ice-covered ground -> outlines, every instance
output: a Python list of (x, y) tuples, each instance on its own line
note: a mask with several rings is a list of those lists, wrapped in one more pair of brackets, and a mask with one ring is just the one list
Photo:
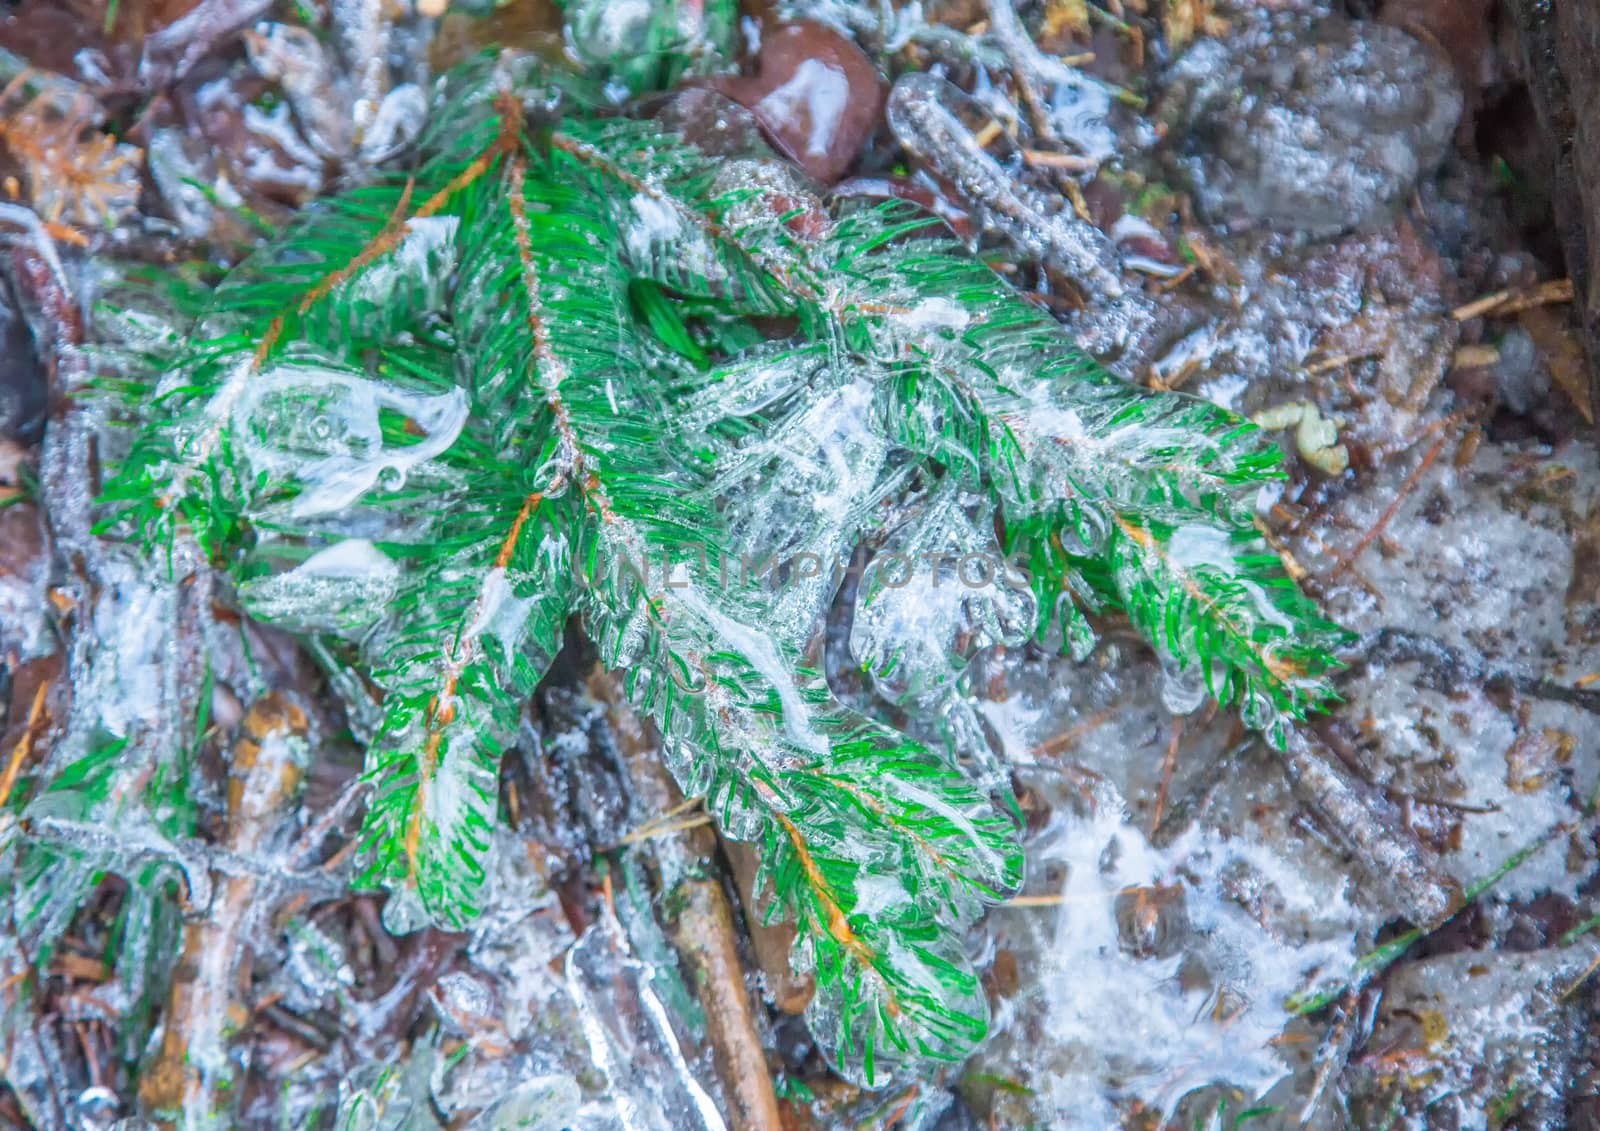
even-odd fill
[[(746, 916), (737, 932), (766, 1061), (796, 1126), (1551, 1128), (1594, 1126), (1596, 944), (1581, 926), (1597, 911), (1592, 800), (1600, 789), (1600, 462), (1561, 374), (1548, 308), (1456, 312), (1479, 294), (1526, 287), (1547, 272), (1501, 215), (1484, 163), (1462, 154), (1456, 132), (1465, 101), (1456, 71), (1415, 29), (1355, 20), (1316, 0), (1191, 5), (1219, 22), (1170, 64), (1153, 51), (1139, 65), (1155, 97), (1147, 108), (1115, 97), (1130, 67), (1088, 80), (1023, 39), (1011, 4), (960, 6), (792, 3), (795, 13), (848, 29), (892, 76), (919, 67), (876, 93), (853, 95), (819, 31), (797, 32), (774, 56), (797, 64), (774, 88), (724, 84), (819, 177), (849, 145), (885, 147), (920, 173), (898, 192), (926, 199), (1006, 260), (1018, 282), (1059, 299), (1063, 277), (1093, 284), (1062, 315), (1088, 347), (1130, 381), (1203, 396), (1264, 422), (1290, 451), (1290, 478), (1258, 508), (1263, 529), (1292, 574), (1359, 638), (1338, 681), (1343, 703), (1306, 725), (1281, 755), (1252, 737), (1111, 620), (1084, 659), (998, 645), (1027, 610), (965, 607), (952, 586), (877, 605), (844, 635), (857, 661), (908, 636), (938, 652), (957, 622), (988, 648), (949, 686), (873, 689), (936, 730), (935, 710), (992, 747), (1028, 818), (1028, 883), (1013, 904), (994, 910), (968, 942), (987, 962), (996, 1033), (975, 1058), (910, 1091), (867, 1097), (831, 1079), (797, 1015), (785, 937)], [(462, 937), (430, 930), (396, 942), (370, 899), (323, 901), (311, 846), (281, 838), (216, 860), (186, 858), (160, 821), (108, 831), (82, 825), (72, 789), (30, 817), (63, 847), (61, 862), (24, 880), (51, 890), (44, 922), (0, 946), (13, 1039), (3, 1062), (16, 1116), (43, 1127), (108, 1127), (129, 1109), (101, 1068), (152, 1051), (116, 1048), (116, 1026), (149, 1006), (145, 952), (96, 975), (86, 955), (110, 952), (108, 935), (175, 950), (183, 923), (159, 906), (129, 899), (116, 925), (91, 913), (76, 921), (83, 950), (19, 1005), (32, 934), (60, 933), (111, 859), (173, 865), (172, 891), (248, 881), (258, 907), (213, 929), (286, 940), (253, 956), (258, 1028), (240, 1118), (265, 1126), (275, 1111), (307, 1124), (339, 1108), (351, 1127), (707, 1128), (739, 1125), (705, 1012), (647, 893), (727, 851), (734, 905), (749, 894), (748, 859), (714, 844), (697, 857), (673, 837), (648, 838), (606, 877), (605, 899), (592, 872), (595, 846), (611, 847), (676, 803), (657, 783), (640, 783), (614, 719), (578, 678), (545, 688), (508, 761), (487, 911)], [(0, 643), (13, 700), (5, 751), (34, 725), (26, 719), (33, 690), (66, 670), (95, 673), (77, 702), (106, 707), (107, 742), (117, 746), (103, 789), (141, 791), (172, 770), (177, 703), (210, 695), (215, 726), (239, 725), (247, 700), (274, 684), (303, 680), (307, 664), (270, 630), (240, 629), (209, 598), (138, 575), (114, 553), (52, 572), (39, 556), (30, 503), (0, 510)], [(388, 92), (369, 69), (281, 29), (251, 33), (255, 80), (302, 66), (338, 71), (325, 89), (288, 81), (271, 113), (242, 96), (243, 60), (189, 82), (216, 140), (231, 136), (252, 175), (236, 186), (220, 174), (205, 141), (157, 122), (147, 152), (154, 186), (187, 236), (217, 232), (219, 207), (247, 192), (262, 207), (314, 195), (327, 167), (378, 158), (399, 139), (427, 34), (407, 31), (389, 53), (402, 56)], [(345, 543), (241, 595), (270, 620), (280, 592), (324, 603), (330, 631), (386, 597), (386, 560), (372, 542)], [(322, 382), (369, 458), (320, 468), (329, 495), (405, 472), (460, 423), (450, 402), (433, 406), (427, 441), (384, 454), (378, 415), (386, 407), (353, 381)], [(844, 388), (803, 419), (793, 443), (825, 457), (786, 487), (806, 499), (869, 464), (876, 476), (890, 453), (851, 445), (859, 390)], [(310, 740), (343, 769), (285, 825), (308, 837), (311, 816), (346, 787), (357, 739), (373, 720), (316, 718)], [(55, 659), (46, 601), (61, 610), (95, 592), (91, 631)], [(750, 536), (841, 554), (839, 529), (793, 530), (787, 510)], [(807, 623), (832, 595), (821, 584), (793, 589), (783, 623)], [(337, 4), (348, 32), (380, 55), (372, 5)], [(597, 43), (638, 15), (638, 4), (588, 5)], [(1004, 135), (1048, 131), (1064, 179)], [(721, 114), (708, 134), (756, 128), (699, 90), (684, 105)], [(662, 243), (661, 219), (636, 200), (632, 241)], [(178, 641), (203, 637), (219, 666), (204, 678)], [(918, 324), (956, 324), (961, 310), (927, 303), (907, 316)], [(241, 381), (238, 396), (269, 412), (273, 380)], [(794, 375), (751, 370), (751, 403)], [(1412, 926), (1428, 928), (1408, 949), (1380, 949)], [(52, 536), (65, 546), (84, 533), (57, 516)], [(1014, 93), (1016, 75), (1046, 97), (1036, 106)], [(428, 228), (401, 249), (429, 255)], [(846, 181), (840, 191), (878, 193), (884, 186)]]

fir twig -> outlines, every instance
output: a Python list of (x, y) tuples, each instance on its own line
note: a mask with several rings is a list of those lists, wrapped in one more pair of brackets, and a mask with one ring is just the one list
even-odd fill
[[(466, 926), (480, 908), (497, 810), (498, 763), (525, 697), (552, 662), (569, 616), (578, 615), (637, 710), (660, 728), (666, 766), (731, 837), (761, 844), (769, 916), (797, 922), (796, 966), (817, 976), (810, 1023), (845, 1074), (876, 1086), (907, 1065), (964, 1058), (987, 1032), (987, 1004), (963, 937), (983, 908), (1015, 891), (1022, 870), (1015, 826), (990, 797), (1005, 786), (962, 697), (973, 641), (1016, 643), (1033, 633), (1083, 654), (1094, 642), (1085, 612), (1124, 609), (1186, 691), (1196, 681), (1273, 735), (1326, 699), (1340, 635), (1299, 593), (1254, 530), (1254, 493), (1281, 472), (1254, 426), (1206, 403), (1117, 384), (1000, 279), (902, 205), (828, 213), (770, 162), (713, 160), (647, 122), (568, 120), (531, 132), (509, 74), (479, 63), (446, 83), (413, 170), (320, 203), (209, 294), (167, 287), (165, 331), (132, 326), (105, 386), (142, 425), (106, 490), (104, 526), (162, 556), (190, 537), (235, 578), (244, 610), (312, 636), (341, 636), (383, 698), (383, 721), (369, 747), (361, 883), (389, 888), (388, 924)], [(943, 741), (932, 750), (840, 704), (803, 652), (837, 586), (822, 569), (866, 542), (1023, 562), (1023, 586), (971, 594), (938, 616), (898, 617), (895, 585), (862, 585), (855, 646), (882, 691), (941, 718)], [(730, 577), (717, 560), (778, 562), (760, 577)], [(915, 503), (886, 528), (886, 503)]]

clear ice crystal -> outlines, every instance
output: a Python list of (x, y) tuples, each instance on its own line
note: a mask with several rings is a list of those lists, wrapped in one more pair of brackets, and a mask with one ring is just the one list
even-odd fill
[[(394, 492), (404, 485), (408, 472), (450, 448), (464, 426), (468, 415), (467, 397), (460, 388), (433, 395), (412, 392), (338, 368), (307, 361), (287, 361), (252, 377), (233, 411), (234, 436), (251, 471), (277, 484), (295, 484), (300, 490), (288, 508), (291, 518), (302, 519), (341, 512), (375, 489)], [(382, 415), (387, 410), (411, 421), (424, 435), (414, 443), (400, 443), (384, 436)]]
[(519, 1084), (492, 1107), (481, 1114), (469, 1125), (471, 1131), (561, 1131), (572, 1126), (577, 1119), (582, 1097), (576, 1083), (569, 1077), (549, 1075), (535, 1077)]
[(342, 633), (360, 631), (381, 618), (400, 587), (401, 567), (366, 539), (348, 538), (315, 553), (294, 568), (279, 574), (245, 580), (239, 587), (240, 602), (252, 617), (296, 631)]
[(948, 481), (882, 545), (865, 571), (858, 591), (850, 641), (853, 656), (873, 675), (876, 686), (897, 703), (932, 706), (951, 692), (968, 659), (979, 649), (993, 644), (1016, 645), (1028, 638), (1037, 622), (1035, 599), (1024, 578), (1005, 557), (994, 533), (993, 509), (966, 496)]

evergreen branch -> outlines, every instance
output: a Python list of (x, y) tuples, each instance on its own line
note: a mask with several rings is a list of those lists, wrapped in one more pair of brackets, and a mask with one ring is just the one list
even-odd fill
[[(912, 926), (938, 937), (949, 926), (970, 922), (980, 896), (1015, 889), (1021, 869), (1008, 821), (999, 820), (974, 788), (955, 775), (947, 798), (930, 791), (918, 780), (947, 770), (939, 761), (830, 706), (820, 682), (748, 619), (751, 614), (688, 569), (679, 587), (646, 594), (632, 570), (602, 570), (587, 605), (607, 664), (628, 667), (628, 695), (662, 728), (670, 766), (687, 790), (702, 794), (732, 837), (773, 842), (773, 828), (782, 828), (802, 867), (776, 873), (786, 907), (798, 915), (804, 946), (817, 962), (819, 1010), (844, 1018), (834, 1051), (846, 1073), (874, 1084), (886, 1078), (904, 1054), (964, 1056), (986, 1028), (983, 999), (932, 991), (907, 966)], [(647, 515), (611, 512), (600, 532), (601, 560), (664, 561), (685, 533), (684, 523), (652, 507)], [(881, 861), (885, 882), (868, 891), (836, 875), (857, 868), (850, 860)], [(871, 947), (857, 937), (876, 912), (900, 924)], [(964, 957), (949, 955), (949, 985), (958, 989), (976, 981)], [(959, 854), (972, 882), (958, 888), (942, 868)], [(591, 482), (604, 483), (611, 472), (590, 464)], [(834, 855), (824, 858), (816, 844), (825, 837)], [(987, 818), (962, 815), (975, 807), (989, 812)]]
[[(617, 210), (625, 260), (638, 277), (649, 279), (682, 295), (721, 300), (744, 314), (780, 314), (793, 310), (792, 295), (812, 293), (810, 282), (795, 277), (780, 254), (785, 240), (779, 236), (774, 247), (765, 247), (750, 224), (737, 228), (715, 218), (736, 212), (738, 203), (752, 195), (747, 188), (719, 191), (716, 169), (682, 139), (663, 135), (646, 123), (608, 123), (586, 130), (581, 123), (571, 123), (551, 138), (551, 148), (570, 157), (577, 167), (623, 186), (633, 196), (621, 199)], [(762, 215), (756, 222), (768, 238), (775, 235)]]
[[(1177, 675), (1244, 702), (1246, 720), (1271, 731), (1324, 699), (1339, 637), (1252, 541), (1253, 493), (1278, 473), (1276, 455), (1249, 425), (1207, 403), (1137, 391), (1112, 380), (998, 277), (900, 205), (827, 215), (779, 165), (711, 159), (644, 122), (568, 120), (532, 139), (503, 74), (474, 65), (447, 81), (413, 170), (319, 204), (210, 294), (188, 332), (120, 353), (107, 384), (136, 396), (147, 373), (171, 360), (138, 407), (147, 421), (106, 493), (111, 525), (158, 547), (186, 527), (237, 574), (244, 609), (300, 632), (350, 635), (363, 670), (384, 693), (383, 722), (369, 748), (361, 883), (391, 888), (390, 925), (468, 925), (480, 907), (495, 819), (499, 760), (525, 698), (549, 666), (570, 615), (579, 613), (637, 709), (660, 728), (669, 769), (734, 838), (761, 842), (773, 914), (797, 920), (796, 961), (818, 975), (810, 1024), (846, 1076), (872, 1086), (921, 1061), (963, 1058), (987, 1032), (987, 1005), (963, 942), (968, 926), (1021, 879), (1015, 828), (988, 797), (1004, 780), (971, 723), (961, 673), (974, 648), (1059, 624), (1075, 656), (1094, 642), (1082, 609), (1122, 608)], [(852, 644), (884, 694), (945, 727), (946, 747), (935, 753), (843, 707), (803, 656), (838, 586), (831, 569), (869, 540), (884, 554), (980, 556), (1021, 555), (1029, 563), (1028, 592), (1001, 584), (926, 608), (879, 577), (860, 586)]]
[[(501, 739), (515, 708), (507, 692), (516, 684), (484, 659), (484, 629), (506, 599), (507, 571), (546, 497), (562, 495), (570, 479), (592, 498), (596, 493), (585, 475), (582, 453), (560, 390), (570, 371), (553, 341), (533, 246), (527, 201), (527, 159), (522, 152), (509, 155), (502, 200), (513, 237), (520, 288), (518, 307), (532, 346), (523, 359), (528, 385), (543, 390), (553, 445), (534, 466), (549, 480), (523, 498), (430, 678), (435, 687), (421, 711), (422, 737), (416, 742), (395, 744), (379, 756), (370, 773), (389, 786), (372, 807), (364, 832), (378, 864), (365, 876), (416, 894), (428, 915), (467, 922), (477, 913), (474, 894), (483, 881), (488, 829), (495, 820), (495, 778)], [(470, 765), (473, 781), (464, 810), (439, 801), (446, 758)], [(399, 698), (384, 729), (385, 735), (404, 734), (416, 728), (420, 696), (414, 691)], [(563, 590), (565, 561), (545, 561), (547, 575), (535, 582), (559, 593)], [(547, 619), (542, 659), (546, 665), (556, 651), (553, 617)], [(403, 872), (394, 850), (396, 826), (402, 826)], [(464, 728), (460, 746), (449, 736), (458, 722)], [(489, 341), (498, 359), (505, 357), (490, 333)], [(469, 717), (468, 700), (482, 712)]]
[(889, 1079), (907, 1062), (963, 1060), (987, 1032), (988, 1009), (977, 977), (945, 924), (906, 901), (876, 906), (869, 898), (872, 875), (855, 854), (824, 859), (791, 818), (780, 813), (776, 820), (782, 836), (768, 837), (766, 853), (775, 888), (793, 893), (786, 906), (800, 927), (797, 968), (813, 970), (820, 990), (806, 1011), (812, 1030), (836, 1055), (849, 1073), (872, 1085)]
[[(703, 501), (669, 502), (646, 486), (660, 457), (660, 438), (586, 383), (565, 394), (565, 371), (553, 370), (544, 385), (565, 440), (566, 471), (579, 485), (596, 520), (599, 571), (592, 577), (588, 612), (607, 664), (627, 667), (629, 697), (661, 726), (671, 767), (687, 791), (703, 793), (732, 836), (766, 838), (776, 821), (801, 846), (810, 829), (838, 827), (840, 813), (855, 813), (837, 846), (904, 862), (916, 876), (938, 875), (938, 882), (918, 882), (896, 895), (880, 889), (877, 899), (906, 918), (925, 915), (935, 936), (940, 922), (969, 922), (976, 902), (968, 888), (959, 895), (932, 863), (931, 846), (942, 840), (991, 838), (991, 846), (973, 843), (974, 860), (1003, 861), (974, 871), (1002, 891), (1016, 887), (1019, 865), (1007, 821), (948, 821), (962, 809), (925, 791), (905, 771), (929, 772), (938, 763), (884, 757), (899, 744), (874, 730), (858, 731), (837, 708), (824, 709), (828, 696), (785, 649), (746, 620), (752, 610), (688, 570), (681, 586), (648, 593), (637, 570), (616, 569), (617, 562), (671, 561), (673, 548), (709, 527)], [(903, 992), (917, 987), (902, 961), (911, 951), (890, 942), (870, 952), (839, 932), (859, 903), (854, 887), (838, 890), (814, 867), (794, 873), (810, 885), (810, 905), (829, 909), (799, 919), (818, 954), (846, 953), (850, 962), (820, 967), (819, 1000), (836, 1004), (849, 1023), (838, 1051), (870, 1083), (881, 1079), (882, 1042), (899, 1051), (944, 1049), (952, 1056), (964, 1055), (987, 1026), (983, 1001), (961, 999), (957, 1017), (944, 994), (914, 994), (917, 1007), (899, 1005)], [(529, 310), (540, 309), (530, 245), (518, 234)], [(797, 808), (796, 758), (812, 760), (811, 806)], [(847, 778), (870, 765), (876, 792), (866, 795)], [(951, 959), (954, 984), (976, 983), (969, 965), (958, 957)], [(860, 986), (868, 973), (878, 988), (872, 995), (880, 1008), (864, 1009)], [(988, 805), (964, 782), (966, 804)], [(950, 822), (925, 836), (917, 827), (937, 825)], [(616, 443), (619, 429), (637, 443)], [(819, 868), (810, 849), (795, 849)], [(959, 1052), (950, 1041), (965, 1033)]]
[[(265, 373), (283, 341), (323, 330), (322, 338), (337, 340), (337, 326), (351, 314), (338, 299), (364, 271), (399, 248), (412, 223), (434, 216), (519, 144), (521, 113), (516, 99), (503, 95), (495, 102), (500, 113), (494, 142), (457, 170), (447, 161), (435, 162), (422, 180), (439, 186), (415, 209), (408, 208), (419, 179), (412, 177), (353, 191), (345, 197), (305, 213), (283, 238), (298, 254), (290, 262), (273, 262), (269, 253), (259, 255), (219, 289), (195, 328), (207, 340), (194, 348), (175, 378), (157, 390), (153, 400), (172, 416), (167, 428), (147, 430), (106, 490), (106, 501), (132, 503), (118, 518), (131, 523), (147, 539), (170, 544), (175, 522), (187, 522), (205, 546), (215, 552), (229, 536), (228, 528), (212, 522), (210, 502), (190, 489), (198, 475), (211, 491), (225, 489), (238, 471), (228, 468), (227, 434), (245, 392)], [(333, 306), (322, 325), (303, 325), (318, 307)], [(304, 270), (309, 262), (333, 265), (320, 272)]]
[[(1120, 383), (1081, 353), (1049, 317), (1028, 304), (992, 272), (947, 241), (914, 238), (927, 221), (904, 205), (892, 204), (847, 213), (819, 241), (793, 243), (813, 273), (833, 280), (826, 298), (804, 285), (793, 289), (864, 358), (885, 358), (898, 371), (908, 412), (893, 414), (899, 438), (986, 481), (1006, 515), (1010, 551), (1024, 553), (1036, 567), (1058, 565), (1111, 581), (1098, 595), (1122, 608), (1177, 672), (1199, 671), (1206, 687), (1224, 703), (1241, 700), (1249, 722), (1281, 739), (1283, 718), (1299, 718), (1333, 696), (1326, 676), (1339, 666), (1334, 653), (1349, 637), (1319, 617), (1271, 558), (1247, 552), (1234, 563), (1246, 571), (1230, 580), (1221, 571), (1180, 569), (1169, 538), (1179, 530), (1216, 530), (1224, 539), (1253, 528), (1253, 498), (1262, 483), (1281, 476), (1278, 451), (1262, 441), (1256, 427), (1207, 402), (1176, 394), (1152, 395)], [(1159, 585), (1131, 585), (1128, 576), (1093, 568), (1116, 555), (1107, 539), (1127, 540), (1130, 528), (1145, 534), (1135, 542), (1144, 575), (1166, 579), (1192, 599), (1169, 603)], [(1057, 597), (1040, 610), (1047, 617), (1068, 587), (1065, 573), (1034, 577), (1035, 593)], [(1076, 651), (1082, 653), (1088, 626), (1081, 613), (1063, 612)], [(1227, 590), (1236, 585), (1275, 595), (1269, 602), (1243, 602)], [(1037, 551), (1065, 538), (1085, 546), (1081, 555)]]
[[(507, 653), (493, 663), (486, 643), (507, 602), (515, 603), (507, 571), (545, 494), (535, 491), (524, 498), (489, 566), (470, 586), (450, 585), (456, 593), (471, 592), (440, 655), (421, 652), (381, 683), (388, 693), (384, 728), (376, 740), (368, 774), (382, 785), (363, 827), (363, 839), (378, 861), (366, 870), (365, 881), (381, 880), (399, 892), (412, 894), (430, 916), (460, 926), (470, 922), (477, 912), (476, 894), (485, 876), (483, 861), (497, 816), (499, 754), (504, 736), (515, 730), (516, 700), (512, 692), (528, 690), (506, 674), (515, 658)], [(436, 601), (445, 583), (434, 579), (427, 592)], [(399, 842), (404, 857), (384, 849)], [(553, 658), (553, 642), (546, 643), (545, 655)]]

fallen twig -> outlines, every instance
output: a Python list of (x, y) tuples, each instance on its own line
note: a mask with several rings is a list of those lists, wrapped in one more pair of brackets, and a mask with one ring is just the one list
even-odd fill
[(1100, 162), (1080, 155), (1024, 148), (1021, 152), (1025, 163), (1032, 167), (1055, 169), (1070, 172), (1087, 172), (1098, 168)]
[(1571, 279), (1549, 280), (1527, 290), (1506, 289), (1483, 296), (1454, 309), (1451, 313), (1454, 321), (1463, 322), (1488, 315), (1505, 316), (1538, 306), (1572, 302), (1574, 297), (1574, 285)]
[(615, 679), (599, 669), (587, 680), (590, 693), (607, 706), (618, 750), (638, 794), (658, 809), (657, 815), (620, 840), (620, 845), (649, 840), (657, 851), (678, 852), (684, 856), (671, 871), (681, 877), (664, 902), (677, 910), (671, 924), (671, 939), (695, 976), (693, 982), (706, 1015), (706, 1033), (730, 1102), (733, 1131), (781, 1131), (782, 1124), (773, 1085), (744, 978), (731, 904), (713, 870), (717, 843), (706, 814), (674, 821), (699, 803), (699, 799), (682, 799), (662, 763), (659, 741), (650, 727), (631, 710)]
[(1382, 350), (1364, 350), (1358, 352), (1333, 355), (1308, 364), (1304, 368), (1306, 375), (1315, 375), (1343, 368), (1359, 361), (1369, 360), (1383, 356)]
[(1574, 981), (1571, 985), (1558, 996), (1558, 1000), (1566, 1001), (1585, 983), (1600, 966), (1600, 954), (1596, 957)]
[(1457, 348), (1452, 356), (1452, 369), (1463, 369), (1494, 366), (1500, 362), (1500, 352), (1495, 346), (1481, 345), (1465, 345)]
[[(1438, 438), (1417, 466), (1402, 484), (1395, 497), (1373, 525), (1350, 552), (1345, 555), (1336, 563), (1327, 580), (1331, 582), (1340, 578), (1383, 532), (1398, 512), (1399, 508), (1423, 476), (1438, 458), (1451, 438), (1449, 431)], [(1441, 423), (1447, 424), (1452, 423), (1457, 419), (1452, 417)]]
[(24, 763), (30, 755), (38, 733), (46, 695), (51, 685), (42, 681), (35, 693), (22, 734), (12, 750), (0, 779), (0, 807), (4, 807), (9, 799)]
[(1356, 961), (1344, 982), (1336, 987), (1308, 991), (1292, 996), (1286, 1004), (1288, 1011), (1297, 1014), (1312, 1013), (1335, 1001), (1346, 991), (1346, 987), (1358, 986), (1388, 968), (1419, 940), (1436, 930), (1461, 910), (1468, 906), (1552, 841), (1573, 831), (1577, 826), (1577, 822), (1563, 822), (1544, 832), (1510, 857), (1491, 873), (1465, 889), (1463, 902), (1453, 915), (1434, 923), (1416, 927), (1376, 948)]
[(1406, 825), (1398, 808), (1380, 793), (1335, 765), (1336, 754), (1312, 745), (1313, 737), (1296, 733), (1283, 750), (1277, 752), (1297, 796), (1320, 817), (1330, 833), (1339, 840), (1369, 874), (1397, 894), (1397, 909), (1414, 921), (1436, 925), (1455, 913), (1463, 902), (1461, 886), (1441, 870), (1436, 860)]
[[(252, 924), (265, 920), (268, 902), (261, 900), (256, 878), (230, 875), (220, 880), (220, 899), (213, 901), (206, 916), (185, 927), (182, 957), (175, 974), (164, 1020), (164, 1033), (157, 1055), (140, 1080), (140, 1096), (156, 1111), (181, 1112), (184, 1126), (209, 1126), (222, 1117), (239, 1092), (228, 1047), (229, 1015), (240, 1007), (232, 1000), (242, 951), (249, 944)], [(304, 772), (302, 739), (309, 727), (305, 714), (284, 696), (274, 693), (257, 702), (246, 716), (232, 754), (227, 795), (226, 848), (241, 856), (255, 856), (267, 847), (299, 791)]]
[(716, 879), (699, 879), (679, 885), (677, 897), (682, 901), (675, 922), (672, 940), (688, 962), (705, 1011), (707, 1038), (725, 1064), (734, 1127), (777, 1131), (782, 1126), (767, 1064), (763, 1053), (737, 949), (731, 908), (720, 884)]
[(1072, 748), (1087, 734), (1097, 729), (1117, 713), (1111, 709), (1106, 709), (1095, 714), (1040, 744), (1031, 752), (1035, 758), (1058, 755)]
[(1162, 773), (1148, 828), (1149, 835), (1153, 836), (1160, 824), (1166, 805), (1171, 782), (1176, 766), (1183, 729), (1183, 717), (1173, 719), (1172, 733), (1163, 763)]

